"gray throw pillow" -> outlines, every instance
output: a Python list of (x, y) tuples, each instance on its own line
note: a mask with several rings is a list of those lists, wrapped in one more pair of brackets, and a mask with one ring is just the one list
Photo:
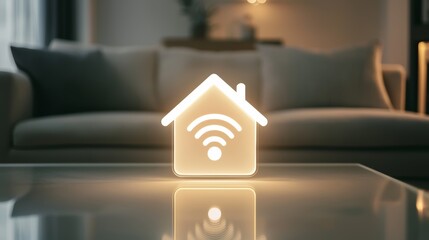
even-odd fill
[(381, 51), (378, 45), (374, 44), (367, 46), (363, 46), (323, 53), (316, 53), (289, 47), (262, 46), (258, 48), (262, 58), (262, 75), (264, 80), (262, 90), (262, 103), (264, 110), (278, 110), (292, 108), (323, 107), (347, 107), (392, 108), (382, 79), (381, 60)]
[(11, 46), (11, 50), (18, 69), (28, 74), (32, 83), (34, 94), (34, 115), (39, 116), (58, 115), (63, 114), (94, 111), (125, 111), (140, 110), (140, 106), (136, 104), (137, 100), (131, 95), (126, 93), (133, 89), (130, 89), (119, 80), (116, 73), (99, 50), (94, 50), (83, 53), (69, 53), (39, 49), (32, 49), (16, 47)]
[(159, 69), (158, 74), (159, 78), (158, 89), (163, 111), (169, 111), (174, 107), (211, 74), (216, 73), (235, 90), (237, 83), (244, 83), (246, 86), (246, 99), (255, 106), (259, 106), (260, 80), (260, 56), (254, 51), (226, 52), (216, 52), (195, 50), (183, 48), (170, 48), (161, 50), (159, 54)]

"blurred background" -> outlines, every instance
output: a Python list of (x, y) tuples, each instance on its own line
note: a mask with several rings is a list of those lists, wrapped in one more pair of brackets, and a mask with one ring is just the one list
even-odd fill
[[(404, 0), (323, 0), (202, 0), (90, 0), (0, 0), (0, 64), (0, 69), (10, 69), (14, 67), (9, 48), (10, 43), (42, 47), (48, 45), (53, 38), (58, 38), (78, 41), (85, 44), (99, 44), (113, 46), (136, 45), (160, 45), (164, 42), (194, 38), (234, 40), (254, 39), (258, 41), (280, 42), (285, 45), (313, 49), (326, 49), (339, 48), (378, 40), (383, 46), (383, 63), (401, 64), (410, 70), (410, 54), (416, 58), (410, 51), (415, 51), (417, 44), (410, 45), (412, 21), (409, 20), (415, 15), (419, 23), (424, 23), (424, 12), (425, 0), (412, 1)], [(406, 94), (413, 99), (409, 108), (415, 108), (414, 100), (416, 93), (417, 69), (413, 69), (416, 62), (411, 61), (412, 65), (410, 75), (415, 80), (409, 82), (411, 93)], [(414, 10), (412, 4), (416, 5)]]
[[(247, 19), (254, 25), (256, 39), (280, 39), (285, 44), (298, 47), (322, 49), (335, 48), (378, 40), (384, 45), (384, 61), (401, 64), (407, 66), (408, 51), (409, 11), (408, 0), (323, 0), (245, 0), (204, 0), (202, 5), (209, 10), (206, 17), (210, 25), (207, 37), (218, 39), (240, 39), (240, 24)], [(10, 42), (42, 46), (48, 44), (53, 37), (75, 40), (85, 43), (96, 43), (108, 45), (158, 45), (167, 37), (191, 37), (192, 17), (183, 10), (187, 0), (74, 0), (59, 1), (51, 0), (0, 0), (0, 24), (1, 68), (10, 65), (5, 57)]]

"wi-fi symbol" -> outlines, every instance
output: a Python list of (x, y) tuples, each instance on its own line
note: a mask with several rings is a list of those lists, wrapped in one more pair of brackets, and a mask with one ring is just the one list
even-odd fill
[[(222, 156), (222, 150), (215, 144), (218, 144), (222, 146), (226, 146), (227, 144), (226, 140), (222, 137), (214, 133), (219, 131), (231, 139), (235, 137), (234, 133), (228, 128), (224, 126), (216, 124), (211, 124), (201, 128), (196, 132), (194, 136), (196, 139), (200, 139), (204, 134), (209, 133), (211, 134), (203, 140), (203, 146), (212, 146), (207, 150), (207, 155), (211, 161), (215, 161), (219, 160)], [(242, 127), (235, 120), (228, 116), (221, 114), (207, 114), (197, 118), (188, 125), (187, 130), (189, 133), (195, 128), (202, 123), (206, 121), (213, 120), (218, 120), (227, 123), (234, 128), (239, 132), (242, 132)]]

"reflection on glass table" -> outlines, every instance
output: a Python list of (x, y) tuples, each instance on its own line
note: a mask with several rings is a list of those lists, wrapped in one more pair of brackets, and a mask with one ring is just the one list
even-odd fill
[(193, 239), (197, 240), (206, 239), (231, 239), (240, 240), (242, 239), (255, 240), (255, 212), (256, 196), (254, 191), (250, 188), (226, 187), (219, 186), (206, 188), (196, 187), (182, 187), (177, 190), (174, 195), (174, 239)]
[(16, 166), (12, 165), (0, 167), (0, 240), (40, 240), (67, 239), (80, 240), (141, 239), (158, 240), (241, 239), (245, 240), (298, 239), (362, 239), (429, 240), (429, 198), (427, 193), (358, 165), (290, 165), (280, 164), (260, 166), (258, 173), (254, 178), (218, 179), (180, 179), (174, 176), (169, 165), (135, 165), (50, 165), (38, 166), (26, 165)]

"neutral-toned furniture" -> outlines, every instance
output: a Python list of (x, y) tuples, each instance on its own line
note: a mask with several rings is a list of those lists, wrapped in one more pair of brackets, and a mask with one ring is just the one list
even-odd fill
[[(15, 240), (13, 232), (26, 240), (35, 235), (45, 240), (62, 239), (84, 240), (137, 239), (158, 239), (165, 240), (194, 239), (226, 239), (219, 236), (242, 236), (234, 239), (267, 239), (331, 239), (366, 240), (393, 239), (422, 240), (429, 238), (429, 194), (360, 165), (355, 164), (325, 165), (281, 164), (261, 165), (256, 176), (251, 178), (218, 181), (204, 180), (195, 181), (180, 180), (173, 173), (170, 165), (121, 164), (117, 165), (64, 165), (58, 164), (49, 166), (31, 165), (0, 166), (0, 223), (4, 226), (11, 226), (0, 233), (3, 240)], [(211, 214), (210, 209), (215, 209), (219, 214)]]
[[(219, 74), (234, 85), (241, 81), (245, 81), (248, 91), (246, 96), (268, 119), (268, 127), (259, 128), (259, 162), (296, 163), (361, 163), (397, 177), (429, 177), (429, 119), (412, 113), (404, 112), (405, 88), (405, 72), (402, 66), (394, 65), (383, 65), (383, 81), (392, 105), (395, 109), (357, 108), (306, 108), (266, 111), (259, 107), (257, 99), (261, 91), (260, 60), (257, 52), (220, 53), (214, 57), (206, 53), (192, 52), (180, 52), (171, 57), (171, 53), (154, 49), (141, 51), (144, 64), (137, 65), (149, 84), (143, 84), (143, 90), (152, 94), (151, 108), (156, 110), (134, 111), (101, 111), (37, 117), (33, 115), (33, 87), (28, 76), (22, 73), (0, 72), (0, 160), (4, 163), (83, 163), (103, 163), (144, 162), (149, 163), (171, 162), (171, 139), (172, 129), (164, 127), (160, 124), (161, 118), (192, 88), (187, 88), (179, 82), (190, 78), (200, 82), (190, 70), (204, 70), (206, 65), (216, 68)], [(50, 47), (58, 50), (73, 51), (82, 51), (82, 46), (57, 43)], [(106, 49), (110, 59), (119, 56), (126, 58), (131, 51), (135, 56), (136, 51), (110, 49)]]

